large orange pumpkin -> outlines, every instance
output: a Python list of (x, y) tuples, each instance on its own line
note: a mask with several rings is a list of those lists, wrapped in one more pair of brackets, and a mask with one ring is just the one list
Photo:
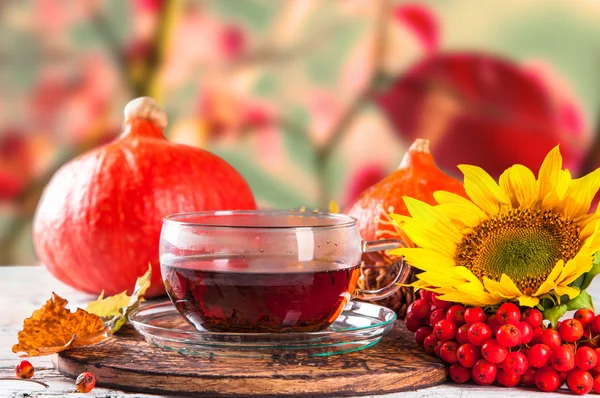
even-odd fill
[[(358, 219), (358, 227), (363, 239), (369, 240), (398, 237), (404, 240), (408, 245), (413, 245), (403, 232), (390, 223), (389, 213), (409, 215), (402, 196), (409, 196), (434, 205), (433, 192), (443, 190), (466, 196), (462, 183), (456, 179), (446, 174), (438, 168), (429, 150), (429, 140), (417, 139), (411, 146), (403, 158), (399, 167), (384, 179), (364, 191), (349, 208), (346, 213)], [(362, 257), (365, 261), (373, 255)]]
[(158, 245), (163, 217), (173, 213), (225, 209), (254, 209), (256, 205), (251, 190), (240, 174), (222, 159), (202, 149), (171, 143), (164, 138), (163, 130), (166, 126), (166, 115), (151, 98), (140, 98), (131, 102), (125, 109), (125, 128), (123, 134), (113, 142), (88, 152), (64, 165), (53, 177), (44, 192), (35, 215), (33, 230), (34, 247), (39, 257), (53, 275), (63, 282), (81, 291), (98, 294), (103, 290), (109, 295), (132, 289), (138, 276), (144, 274), (150, 262), (153, 267), (149, 297), (163, 293), (158, 256)]

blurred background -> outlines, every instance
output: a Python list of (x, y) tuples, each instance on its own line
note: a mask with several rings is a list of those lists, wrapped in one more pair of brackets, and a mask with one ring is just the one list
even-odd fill
[(173, 141), (205, 148), (225, 158), (248, 180), (261, 207), (324, 207), (333, 198), (344, 208), (364, 189), (394, 169), (415, 137), (429, 138), (436, 162), (447, 172), (455, 176), (459, 162), (480, 165), (497, 177), (505, 167), (521, 162), (536, 171), (547, 151), (558, 143), (571, 173), (578, 176), (600, 165), (600, 147), (596, 141), (600, 111), (600, 0), (460, 0), (402, 1), (380, 0), (25, 0), (0, 1), (0, 265), (32, 264), (37, 261), (31, 245), (31, 219), (42, 190), (56, 169), (76, 155), (114, 139), (120, 132), (123, 106), (132, 98), (150, 94), (168, 111), (169, 125), (165, 134)]

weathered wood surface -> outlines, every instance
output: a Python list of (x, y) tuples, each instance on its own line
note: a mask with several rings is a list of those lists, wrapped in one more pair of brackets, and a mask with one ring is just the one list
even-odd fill
[(378, 394), (418, 389), (442, 383), (446, 380), (446, 367), (434, 358), (426, 354), (415, 345), (413, 335), (405, 329), (403, 324), (399, 323), (396, 328), (373, 347), (353, 353), (328, 357), (316, 357), (300, 359), (212, 358), (191, 357), (151, 346), (131, 327), (126, 333), (95, 345), (60, 353), (52, 359), (60, 373), (74, 377), (84, 371), (92, 371), (96, 376), (98, 384), (138, 392), (184, 394), (196, 393), (211, 396), (238, 397), (299, 396), (315, 397), (324, 396), (354, 396)]
[[(82, 305), (95, 298), (81, 294), (55, 280), (42, 267), (32, 266), (30, 267), (0, 267), (0, 379), (8, 377), (8, 381), (0, 380), (0, 397), (22, 398), (56, 397), (81, 398), (85, 397), (106, 398), (155, 398), (160, 396), (143, 393), (129, 393), (117, 388), (96, 387), (91, 393), (85, 394), (74, 393), (74, 380), (61, 374), (54, 368), (50, 357), (38, 357), (29, 359), (36, 369), (34, 379), (48, 383), (49, 389), (31, 383), (16, 381), (14, 377), (14, 367), (20, 360), (10, 349), (16, 341), (16, 336), (24, 319), (45, 302), (53, 291), (68, 299), (73, 306)], [(532, 390), (516, 388), (507, 389), (495, 386), (485, 387), (470, 385), (443, 384), (434, 387), (382, 395), (374, 395), (375, 391), (370, 392), (369, 397), (386, 398), (437, 398), (441, 397), (456, 398), (523, 398), (535, 396), (542, 398), (565, 398), (565, 393), (543, 393)], [(592, 283), (590, 292), (594, 298), (596, 308), (600, 308), (600, 278)], [(368, 376), (360, 380), (366, 388), (371, 381)], [(144, 362), (133, 360), (136, 367), (145, 367)], [(309, 368), (311, 361), (303, 361), (299, 366)], [(255, 365), (256, 371), (261, 370)], [(351, 382), (358, 383), (359, 379)], [(334, 392), (333, 396), (339, 395)]]

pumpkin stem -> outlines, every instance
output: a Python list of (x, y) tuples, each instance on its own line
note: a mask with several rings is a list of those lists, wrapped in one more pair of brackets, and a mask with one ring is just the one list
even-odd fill
[(429, 146), (430, 142), (428, 139), (425, 139), (417, 138), (413, 143), (409, 149), (410, 152), (416, 152), (429, 154), (430, 152)]
[(124, 119), (125, 129), (121, 137), (140, 134), (142, 135), (163, 137), (162, 131), (167, 127), (167, 116), (165, 111), (159, 107), (158, 103), (152, 97), (139, 97), (129, 102), (124, 109)]

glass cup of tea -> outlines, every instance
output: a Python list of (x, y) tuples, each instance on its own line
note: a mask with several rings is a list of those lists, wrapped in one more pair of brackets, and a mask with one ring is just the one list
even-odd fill
[(160, 258), (162, 277), (169, 297), (183, 317), (199, 330), (244, 333), (313, 332), (325, 329), (338, 317), (348, 302), (354, 298), (373, 300), (382, 299), (394, 293), (407, 274), (402, 261), (395, 279), (390, 285), (375, 291), (362, 290), (357, 287), (362, 253), (396, 248), (404, 244), (399, 240), (362, 241), (358, 231), (356, 218), (341, 214), (259, 210), (255, 211), (219, 211), (177, 214), (164, 218), (160, 241)]

